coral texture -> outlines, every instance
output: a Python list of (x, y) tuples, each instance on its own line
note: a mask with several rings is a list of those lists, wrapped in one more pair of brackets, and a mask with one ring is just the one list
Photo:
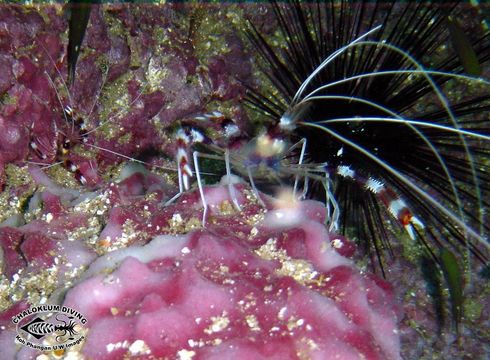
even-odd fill
[[(342, 237), (327, 233), (324, 225), (325, 209), (320, 203), (309, 201), (298, 203), (290, 208), (274, 208), (269, 198), (265, 198), (268, 209), (261, 208), (248, 187), (237, 185), (237, 195), (242, 208), (240, 217), (232, 206), (226, 186), (206, 187), (205, 196), (210, 208), (206, 226), (184, 235), (156, 235), (174, 232), (185, 232), (188, 226), (200, 227), (202, 205), (197, 191), (184, 195), (173, 205), (162, 207), (160, 197), (135, 199), (147, 194), (148, 176), (136, 172), (117, 185), (111, 185), (100, 194), (62, 209), (60, 197), (45, 191), (44, 222), (32, 222), (20, 229), (2, 228), (2, 244), (6, 250), (5, 267), (9, 273), (47, 271), (55, 289), (66, 288), (71, 281), (76, 282), (65, 294), (63, 304), (78, 310), (88, 318), (87, 339), (83, 346), (67, 351), (92, 359), (119, 359), (125, 356), (183, 358), (268, 358), (287, 359), (291, 358), (398, 359), (400, 351), (397, 323), (400, 315), (391, 286), (376, 277), (361, 273), (347, 256), (353, 255), (354, 246)], [(63, 235), (85, 225), (91, 213), (104, 214), (107, 221), (95, 244), (87, 244)], [(33, 351), (22, 348), (19, 354), (27, 359)], [(5, 345), (12, 331), (6, 331), (0, 337)], [(76, 269), (90, 264), (79, 279)], [(20, 237), (25, 238), (20, 247), (12, 246)], [(16, 304), (7, 314), (18, 311), (21, 304)], [(75, 208), (86, 216), (72, 214)], [(96, 251), (105, 254), (94, 260)], [(6, 348), (12, 351), (13, 341)]]

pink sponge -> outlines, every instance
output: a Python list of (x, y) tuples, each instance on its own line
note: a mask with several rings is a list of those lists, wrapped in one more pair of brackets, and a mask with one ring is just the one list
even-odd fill
[[(159, 235), (144, 246), (133, 246), (111, 252), (95, 261), (80, 282), (67, 293), (64, 304), (78, 310), (87, 317), (89, 330), (82, 351), (89, 359), (119, 359), (132, 356), (142, 359), (160, 357), (184, 359), (400, 359), (400, 348), (397, 330), (398, 312), (390, 286), (383, 281), (361, 273), (346, 256), (352, 255), (353, 245), (345, 239), (328, 233), (323, 223), (324, 209), (319, 203), (309, 201), (298, 204), (301, 220), (267, 227), (259, 207), (243, 193), (250, 190), (237, 186), (237, 193), (243, 209), (241, 218), (222, 203), (230, 200), (226, 187), (206, 188), (210, 213), (206, 227), (183, 236)], [(199, 208), (200, 200), (196, 195), (182, 197), (180, 202), (153, 215), (153, 221), (162, 222), (179, 219), (189, 209)], [(258, 219), (254, 224), (244, 220), (254, 217)], [(280, 210), (269, 210), (268, 216)]]

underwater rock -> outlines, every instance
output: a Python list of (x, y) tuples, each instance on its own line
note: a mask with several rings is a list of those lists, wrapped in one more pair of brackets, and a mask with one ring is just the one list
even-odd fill
[[(100, 185), (101, 179), (95, 172), (102, 172), (110, 165), (121, 162), (124, 156), (140, 159), (148, 163), (169, 167), (169, 161), (175, 154), (175, 142), (172, 136), (176, 123), (217, 108), (217, 101), (229, 101), (227, 106), (239, 122), (243, 121), (244, 115), (242, 100), (245, 90), (244, 86), (252, 71), (250, 58), (244, 56), (242, 40), (229, 28), (228, 35), (214, 39), (210, 50), (204, 54), (201, 49), (208, 46), (206, 38), (191, 39), (186, 23), (192, 8), (177, 4), (170, 4), (164, 7), (143, 6), (136, 9), (121, 5), (93, 7), (81, 55), (77, 64), (77, 77), (72, 85), (67, 84), (67, 57), (64, 37), (69, 23), (60, 6), (48, 6), (40, 8), (2, 5), (0, 13), (0, 50), (0, 95), (2, 102), (0, 109), (0, 186), (5, 183), (4, 166), (9, 163), (22, 164), (27, 161), (49, 165), (68, 160), (77, 167), (90, 188)], [(59, 148), (65, 139), (71, 140), (71, 147), (79, 147), (61, 159)], [(68, 105), (73, 109), (73, 119), (63, 113)], [(214, 29), (207, 25), (203, 31), (214, 33)]]
[(6, 227), (0, 229), (0, 244), (2, 251), (2, 271), (9, 279), (22, 268), (26, 266), (25, 260), (23, 258), (16, 250), (22, 242), (22, 232), (14, 228)]
[[(196, 356), (203, 359), (224, 358), (262, 358), (293, 359), (299, 357), (353, 359), (400, 359), (397, 323), (399, 314), (391, 287), (385, 282), (357, 270), (353, 262), (340, 255), (331, 244), (343, 241), (326, 231), (321, 218), (325, 211), (319, 203), (308, 201), (300, 206), (315, 212), (318, 218), (304, 218), (300, 226), (269, 229), (263, 223), (264, 211), (255, 204), (248, 188), (239, 186), (244, 215), (238, 222), (225, 187), (206, 187), (206, 198), (210, 205), (209, 225), (186, 235), (159, 235), (145, 245), (125, 247), (98, 258), (83, 275), (84, 279), (68, 291), (63, 304), (78, 310), (88, 318), (88, 337), (81, 351), (88, 358), (119, 359), (125, 356), (185, 358)], [(201, 201), (193, 194), (186, 194), (178, 202), (151, 216), (150, 225), (157, 221), (165, 228), (164, 222), (184, 226), (187, 215), (181, 212), (183, 205), (188, 209), (198, 209)], [(120, 214), (110, 218), (108, 227), (120, 222)]]
[[(83, 333), (88, 337), (82, 345), (66, 350), (71, 355), (94, 359), (119, 359), (126, 355), (145, 359), (164, 355), (173, 358), (267, 358), (294, 359), (303, 356), (325, 358), (336, 355), (343, 359), (400, 359), (400, 347), (397, 329), (400, 313), (391, 286), (384, 281), (359, 271), (348, 257), (353, 256), (354, 246), (347, 239), (327, 232), (324, 223), (326, 212), (323, 204), (313, 201), (299, 202), (287, 209), (278, 207), (275, 200), (261, 193), (266, 209), (260, 205), (249, 187), (242, 184), (235, 185), (237, 199), (242, 209), (240, 214), (232, 205), (227, 186), (209, 186), (204, 188), (208, 209), (206, 228), (202, 227), (202, 203), (197, 190), (183, 194), (176, 202), (167, 206), (161, 205), (176, 189), (166, 187), (164, 179), (133, 165), (121, 170), (122, 179), (91, 193), (64, 192), (56, 186), (33, 196), (31, 211), (38, 212), (37, 219), (17, 228), (8, 227), (0, 228), (4, 270), (11, 282), (8, 301), (12, 304), (1, 313), (3, 319), (30, 303), (59, 303), (76, 309), (89, 320)], [(16, 354), (19, 359), (35, 358), (39, 354), (34, 350), (14, 345), (15, 328), (5, 321), (0, 338), (8, 354)], [(292, 211), (301, 221), (285, 217), (282, 224), (270, 222), (271, 217), (280, 218), (282, 211)]]

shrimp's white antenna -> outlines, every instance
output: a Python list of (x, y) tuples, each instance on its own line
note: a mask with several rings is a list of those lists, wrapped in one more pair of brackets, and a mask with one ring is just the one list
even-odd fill
[(308, 85), (313, 78), (326, 66), (333, 60), (342, 53), (349, 48), (358, 43), (373, 33), (381, 29), (383, 25), (378, 25), (364, 34), (355, 39), (349, 44), (337, 50), (327, 57), (308, 77), (302, 84), (294, 96), (291, 102), (290, 106), (294, 107), (301, 96), (304, 90)]
[(442, 204), (428, 194), (420, 187), (408, 179), (401, 173), (384, 161), (361, 146), (353, 142), (332, 130), (317, 124), (301, 122), (301, 125), (314, 128), (325, 132), (329, 134), (355, 149), (372, 160), (386, 170), (432, 205), (461, 227), (468, 235), (477, 240), (486, 248), (490, 250), (490, 244), (479, 234), (472, 229), (462, 220), (456, 216)]

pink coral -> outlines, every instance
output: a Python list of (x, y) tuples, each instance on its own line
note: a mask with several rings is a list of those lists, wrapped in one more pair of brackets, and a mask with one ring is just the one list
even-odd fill
[[(340, 255), (331, 244), (343, 240), (326, 232), (321, 220), (324, 210), (318, 202), (304, 202), (301, 207), (318, 216), (303, 219), (300, 226), (269, 229), (261, 222), (261, 209), (252, 201), (244, 201), (244, 218), (237, 223), (235, 216), (222, 214), (230, 200), (225, 187), (206, 188), (207, 199), (211, 206), (212, 214), (207, 227), (184, 236), (160, 235), (145, 245), (117, 250), (97, 259), (88, 270), (83, 280), (67, 293), (64, 304), (77, 309), (88, 317), (90, 329), (86, 343), (81, 351), (90, 358), (105, 359), (120, 359), (126, 354), (143, 358), (196, 356), (203, 359), (224, 358), (250, 359), (259, 358), (293, 359), (298, 357), (352, 359), (399, 359), (399, 342), (397, 332), (397, 310), (391, 289), (385, 282), (359, 272), (352, 261)], [(200, 200), (194, 196), (184, 196), (180, 202), (152, 216), (152, 220), (185, 222), (186, 215), (179, 209), (200, 207)], [(248, 188), (241, 188), (241, 199), (245, 199)]]
[[(354, 247), (347, 239), (326, 232), (324, 224), (325, 208), (319, 202), (307, 201), (295, 204), (295, 211), (302, 221), (289, 221), (280, 225), (269, 220), (287, 209), (273, 207), (271, 199), (261, 194), (268, 208), (261, 208), (248, 187), (237, 184), (237, 196), (242, 208), (240, 217), (232, 206), (227, 187), (217, 186), (204, 188), (209, 211), (205, 229), (201, 227), (202, 205), (197, 191), (183, 194), (175, 204), (162, 208), (161, 200), (170, 196), (161, 179), (150, 173), (128, 172), (128, 177), (117, 184), (109, 184), (98, 192), (79, 196), (48, 183), (49, 190), (42, 192), (40, 199), (44, 204), (41, 218), (17, 229), (7, 227), (0, 229), (0, 238), (4, 251), (5, 269), (10, 277), (22, 272), (23, 278), (16, 280), (19, 288), (57, 265), (57, 270), (51, 280), (51, 303), (68, 288), (63, 304), (76, 309), (87, 317), (87, 339), (82, 347), (68, 350), (95, 359), (121, 359), (125, 354), (143, 359), (161, 356), (188, 358), (195, 355), (202, 359), (223, 358), (328, 358), (336, 356), (340, 359), (398, 359), (400, 350), (397, 326), (399, 315), (391, 287), (385, 282), (359, 271), (347, 256), (352, 256)], [(104, 218), (105, 228), (90, 237), (75, 239), (78, 230), (87, 231), (94, 218)], [(14, 354), (12, 325), (6, 321), (0, 339), (9, 354)], [(20, 348), (19, 358), (29, 358), (35, 355), (34, 349)], [(5, 316), (26, 305), (21, 300), (5, 312)], [(25, 288), (25, 295), (32, 301), (37, 292)]]

